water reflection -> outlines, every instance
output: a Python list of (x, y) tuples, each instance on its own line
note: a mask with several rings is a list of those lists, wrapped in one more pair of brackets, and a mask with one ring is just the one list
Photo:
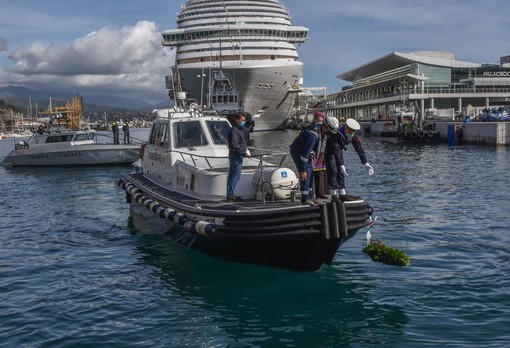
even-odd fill
[(162, 236), (151, 234), (146, 225), (141, 224), (138, 218), (130, 218), (129, 228), (132, 233), (140, 238), (137, 253), (141, 263), (147, 267), (154, 267), (153, 274), (163, 281), (169, 292), (173, 294), (169, 301), (191, 306), (183, 319), (195, 328), (207, 333), (211, 325), (221, 330), (221, 336), (212, 339), (214, 343), (223, 345), (230, 340), (241, 346), (259, 345), (270, 346), (347, 346), (351, 343), (364, 344), (376, 344), (391, 341), (391, 337), (401, 335), (409, 319), (398, 306), (387, 304), (377, 304), (372, 301), (370, 281), (361, 269), (350, 263), (341, 263), (314, 273), (301, 273), (285, 270), (234, 263), (203, 256), (176, 245)]

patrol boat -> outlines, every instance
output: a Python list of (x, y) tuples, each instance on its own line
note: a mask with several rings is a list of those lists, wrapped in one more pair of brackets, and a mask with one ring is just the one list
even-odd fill
[[(93, 130), (81, 130), (81, 118), (83, 107), (83, 101), (81, 96), (76, 95), (64, 106), (51, 108), (46, 112), (49, 116), (51, 127), (46, 129), (41, 125), (33, 135), (26, 140), (16, 142), (12, 151), (5, 158), (1, 164), (8, 166), (76, 166), (130, 164), (136, 161), (139, 157), (141, 142), (128, 144), (115, 144), (107, 142), (106, 135), (97, 133)], [(98, 136), (102, 136), (105, 141), (98, 141)]]
[(2, 164), (8, 166), (70, 166), (103, 165), (130, 164), (134, 162), (139, 158), (139, 154), (141, 143), (125, 144), (114, 145), (113, 143), (97, 142), (97, 134), (94, 130), (78, 131), (66, 129), (66, 130), (38, 133), (34, 133), (29, 139), (14, 143), (14, 148), (3, 160)]
[(157, 111), (148, 140), (141, 151), (142, 155), (136, 170), (119, 180), (118, 185), (125, 191), (132, 215), (139, 218), (153, 228), (180, 245), (209, 256), (231, 261), (304, 271), (317, 271), (325, 264), (331, 264), (340, 245), (352, 237), (362, 228), (369, 225), (371, 221), (372, 208), (360, 197), (344, 196), (340, 201), (328, 202), (318, 205), (301, 205), (298, 198), (299, 186), (296, 174), (290, 169), (268, 162), (286, 154), (263, 153), (244, 158), (241, 178), (236, 188), (236, 195), (241, 197), (242, 201), (230, 202), (226, 200), (226, 185), (229, 166), (227, 141), (230, 124), (225, 117), (202, 112), (197, 102), (186, 101), (184, 93), (178, 92), (175, 106)]

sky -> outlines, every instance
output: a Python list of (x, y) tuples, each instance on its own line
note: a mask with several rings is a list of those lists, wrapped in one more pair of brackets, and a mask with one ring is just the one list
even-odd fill
[[(175, 51), (161, 45), (161, 32), (176, 27), (175, 18), (185, 0), (44, 0), (23, 0), (11, 1), (1, 0), (0, 5), (0, 87), (11, 85), (47, 90), (65, 89), (82, 94), (92, 93), (137, 98), (153, 104), (167, 100), (164, 79), (174, 61)], [(309, 27), (309, 40), (298, 47), (299, 58), (304, 64), (304, 87), (326, 87), (328, 94), (337, 92), (349, 82), (338, 80), (336, 75), (350, 70), (395, 51), (408, 53), (427, 50), (452, 52), (458, 60), (480, 63), (499, 63), (500, 57), (510, 55), (510, 2), (506, 0), (314, 0), (279, 0), (290, 12), (293, 25)]]

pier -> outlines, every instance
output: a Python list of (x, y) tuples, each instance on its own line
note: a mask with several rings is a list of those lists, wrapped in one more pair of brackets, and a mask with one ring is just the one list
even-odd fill
[(456, 131), (462, 128), (462, 133), (463, 133), (461, 141), (464, 144), (491, 145), (495, 146), (502, 145), (510, 145), (510, 122), (469, 122), (465, 123), (457, 122), (436, 122), (436, 128), (440, 133), (440, 138), (446, 142), (448, 141), (448, 125), (455, 125)]
[[(470, 122), (448, 121), (437, 121), (435, 124), (435, 129), (439, 131), (441, 141), (448, 143), (448, 126), (453, 125), (456, 134), (462, 134), (462, 137), (456, 137), (456, 143), (459, 144), (484, 145), (493, 146), (510, 146), (510, 122)], [(360, 122), (363, 131), (369, 128), (372, 135), (377, 137), (382, 128), (383, 122), (372, 123), (370, 122)], [(362, 134), (365, 136), (368, 134)]]

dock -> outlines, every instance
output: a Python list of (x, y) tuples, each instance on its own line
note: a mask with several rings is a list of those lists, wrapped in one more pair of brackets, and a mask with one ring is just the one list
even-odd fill
[(510, 122), (469, 122), (465, 123), (461, 122), (436, 122), (436, 129), (439, 130), (441, 139), (447, 142), (448, 140), (448, 125), (454, 125), (456, 130), (457, 131), (461, 129), (463, 134), (462, 139), (463, 144), (489, 145), (494, 146), (510, 146)]
[[(435, 123), (435, 129), (439, 131), (441, 141), (448, 143), (448, 126), (453, 126), (456, 133), (458, 134), (462, 134), (462, 138), (457, 138), (457, 143), (476, 145), (499, 146), (510, 146), (510, 122), (471, 122), (449, 121), (439, 121)], [(372, 125), (370, 122), (360, 122), (363, 129)]]

